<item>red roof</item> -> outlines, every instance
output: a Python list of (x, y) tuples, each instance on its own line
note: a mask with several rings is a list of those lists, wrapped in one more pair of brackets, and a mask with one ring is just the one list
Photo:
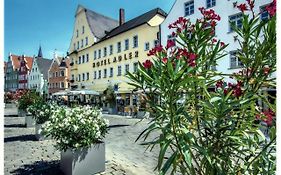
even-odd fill
[[(9, 57), (11, 57), (11, 59), (14, 71), (16, 69), (18, 69), (20, 68), (20, 57), (22, 56), (17, 55), (13, 55), (13, 54)], [(24, 59), (26, 63), (27, 68), (30, 70), (32, 67), (33, 61), (33, 57), (25, 56)]]
[(10, 56), (13, 68), (15, 70), (20, 68), (20, 56), (16, 55), (12, 55)]
[(30, 70), (31, 70), (33, 62), (33, 58), (31, 57), (24, 57), (26, 63), (26, 67)]

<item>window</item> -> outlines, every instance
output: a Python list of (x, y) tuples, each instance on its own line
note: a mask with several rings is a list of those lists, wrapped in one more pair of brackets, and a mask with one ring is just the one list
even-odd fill
[(154, 47), (158, 46), (160, 44), (159, 41), (160, 40), (154, 40)]
[(76, 43), (74, 43), (74, 51), (76, 48)]
[(79, 56), (78, 64), (81, 64), (81, 56)]
[(101, 70), (99, 70), (98, 79), (102, 78), (101, 77)]
[(82, 55), (82, 63), (86, 62), (85, 61), (85, 55)]
[(95, 70), (94, 72), (94, 76), (93, 76), (95, 80), (97, 78), (97, 74)]
[(117, 45), (117, 52), (120, 53), (121, 51), (121, 42), (118, 42)]
[(64, 71), (61, 71), (60, 75), (61, 73), (61, 76), (64, 76)]
[(85, 46), (89, 45), (88, 44), (88, 37), (86, 37), (85, 40)]
[(96, 60), (97, 56), (97, 51), (95, 49), (94, 54), (94, 60)]
[(103, 78), (106, 78), (107, 76), (107, 69), (104, 69), (104, 74)]
[(216, 4), (216, 0), (206, 0), (206, 8), (210, 8), (215, 6)]
[(110, 55), (114, 54), (113, 53), (113, 45), (110, 45)]
[(129, 48), (129, 39), (126, 39), (125, 42), (125, 50), (128, 50)]
[(81, 43), (81, 49), (83, 46), (84, 40), (82, 38)]
[(101, 49), (99, 49), (98, 52), (98, 58), (101, 58)]
[(243, 67), (243, 64), (236, 55), (237, 55), (237, 51), (231, 51), (230, 54), (230, 68), (238, 68)]
[(125, 73), (126, 75), (128, 71), (129, 73), (129, 64), (126, 64), (125, 67)]
[(139, 47), (138, 46), (138, 36), (137, 35), (133, 37), (133, 48)]
[(81, 75), (79, 73), (78, 78), (79, 83), (81, 80)]
[(82, 33), (83, 35), (85, 31), (85, 27), (83, 26), (82, 26)]
[(87, 72), (86, 77), (87, 80), (89, 80), (89, 72)]
[(53, 77), (55, 77), (55, 73), (53, 73)]
[(89, 62), (89, 54), (86, 54), (86, 62)]
[(193, 1), (186, 2), (184, 5), (185, 12), (185, 16), (187, 16), (193, 14), (194, 14), (194, 1), (192, 0)]
[(79, 40), (77, 43), (77, 49), (79, 49)]
[(133, 65), (133, 69), (134, 73), (136, 73), (138, 69), (138, 62), (135, 62)]
[(58, 72), (55, 72), (56, 77), (58, 77)]
[(236, 15), (229, 16), (229, 29), (231, 33), (233, 30), (232, 24), (237, 27), (240, 28), (242, 28), (242, 13), (238, 13), (240, 14), (234, 14)]
[(146, 42), (145, 45), (145, 51), (149, 50), (150, 46), (149, 47), (149, 42)]
[(269, 15), (268, 11), (266, 10), (266, 6), (268, 5), (260, 7), (260, 11), (261, 15), (260, 16), (261, 20), (265, 21), (269, 19), (270, 16)]
[(76, 37), (78, 37), (78, 30), (76, 30)]
[(83, 73), (82, 76), (82, 81), (86, 80), (85, 79), (85, 73)]
[(70, 80), (74, 80), (75, 79), (73, 74), (71, 75), (72, 79)]
[(59, 83), (61, 84), (61, 88), (64, 88), (64, 82)]
[(122, 71), (121, 66), (118, 66), (118, 72), (117, 76), (121, 76)]
[(111, 66), (110, 71), (110, 77), (113, 77), (113, 68)]
[(104, 47), (104, 55), (102, 56), (106, 57), (107, 55), (107, 49), (108, 48)]

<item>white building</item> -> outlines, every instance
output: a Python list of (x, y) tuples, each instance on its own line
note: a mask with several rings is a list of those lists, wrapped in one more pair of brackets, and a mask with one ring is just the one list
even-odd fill
[[(242, 65), (238, 59), (233, 55), (239, 46), (238, 42), (234, 42), (234, 38), (235, 34), (231, 30), (230, 24), (230, 20), (236, 23), (236, 25), (242, 25), (241, 20), (241, 12), (234, 6), (235, 2), (238, 5), (242, 3), (247, 3), (246, 0), (175, 0), (175, 1), (165, 20), (161, 25), (161, 43), (164, 47), (167, 43), (167, 39), (171, 37), (172, 30), (168, 29), (168, 25), (172, 23), (181, 17), (189, 18), (193, 24), (197, 19), (202, 18), (201, 12), (197, 8), (203, 7), (207, 9), (212, 8), (219, 16), (220, 14), (221, 20), (217, 24), (215, 31), (215, 38), (217, 38), (229, 45), (226, 50), (229, 54), (217, 62), (217, 71), (225, 73), (229, 73), (238, 72)], [(272, 0), (259, 0), (255, 2), (254, 12), (258, 13), (262, 11), (264, 12), (261, 18), (269, 18), (268, 12), (263, 10), (265, 6), (272, 2)]]
[(34, 58), (33, 64), (29, 74), (28, 77), (28, 88), (30, 89), (34, 89), (42, 95), (44, 94), (48, 94), (48, 70), (52, 62), (52, 60), (44, 58), (43, 57), (41, 49), (41, 46), (40, 46), (38, 54), (38, 56)]

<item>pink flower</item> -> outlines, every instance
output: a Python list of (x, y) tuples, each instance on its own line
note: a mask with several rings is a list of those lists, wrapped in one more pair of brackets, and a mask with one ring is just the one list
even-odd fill
[(216, 88), (222, 88), (224, 82), (222, 80), (218, 80), (220, 81), (217, 81), (216, 86)]
[(248, 8), (245, 3), (238, 5), (237, 7), (240, 11), (244, 13), (244, 11), (247, 11), (248, 9)]
[(224, 42), (220, 42), (221, 47), (224, 47), (225, 45), (225, 43)]
[(166, 49), (168, 49), (174, 46), (175, 46), (175, 42), (172, 40), (168, 40), (167, 43)]
[(253, 10), (254, 6), (254, 1), (251, 0), (247, 0), (248, 5), (249, 5), (251, 10)]
[(168, 62), (168, 58), (166, 57), (165, 56), (162, 60), (162, 62), (166, 64)]
[(268, 67), (264, 67), (263, 70), (264, 74), (267, 75), (269, 74), (270, 70), (270, 68)]
[(217, 39), (213, 38), (212, 41), (212, 43), (216, 43), (217, 41)]
[(147, 61), (143, 62), (143, 65), (145, 69), (150, 69), (153, 65), (153, 63), (149, 60), (145, 60)]
[(275, 15), (276, 13), (276, 0), (273, 0), (273, 2), (269, 4), (266, 8), (266, 9), (270, 15), (271, 17)]

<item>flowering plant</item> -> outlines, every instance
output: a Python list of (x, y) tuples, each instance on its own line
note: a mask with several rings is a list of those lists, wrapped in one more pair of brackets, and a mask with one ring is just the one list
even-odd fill
[(43, 124), (43, 128), (45, 132), (46, 136), (50, 136), (56, 140), (56, 147), (60, 150), (65, 151), (68, 149), (77, 149), (83, 147), (87, 147), (92, 144), (100, 142), (104, 138), (107, 131), (108, 122), (109, 121), (101, 117), (101, 113), (100, 111), (88, 106), (84, 107), (79, 106), (74, 108), (58, 107), (53, 110), (53, 114), (50, 118), (50, 120)]
[(33, 104), (37, 101), (42, 101), (42, 97), (41, 97), (34, 91), (25, 91), (25, 93), (24, 94), (20, 93), (18, 94), (20, 94), (18, 101), (18, 109), (26, 110), (29, 106)]
[(28, 112), (32, 114), (33, 118), (35, 119), (37, 124), (42, 124), (46, 122), (52, 114), (51, 105), (52, 104), (49, 104), (43, 101), (36, 101), (34, 104), (30, 105), (27, 109)]
[[(147, 90), (154, 90), (154, 94), (161, 99), (159, 103), (155, 103), (151, 93), (147, 93), (147, 101), (155, 114), (151, 123), (140, 135), (137, 140), (142, 137), (146, 140), (151, 135), (158, 135), (154, 140), (142, 143), (153, 149), (156, 144), (160, 146), (157, 168), (161, 174), (166, 174), (170, 170), (171, 174), (179, 172), (183, 174), (199, 175), (208, 174), (212, 175), (221, 174), (274, 174), (276, 166), (276, 152), (275, 113), (276, 109), (275, 102), (275, 97), (272, 97), (274, 103), (270, 103), (265, 89), (276, 87), (275, 79), (272, 75), (276, 70), (276, 19), (274, 3), (267, 7), (271, 16), (267, 21), (260, 21), (260, 15), (253, 12), (254, 1), (248, 0), (246, 4), (236, 6), (242, 13), (242, 27), (232, 25), (236, 42), (240, 43), (236, 56), (243, 64), (243, 68), (240, 72), (233, 74), (220, 73), (211, 68), (228, 53), (224, 50), (228, 45), (216, 38), (214, 34), (215, 27), (221, 18), (211, 9), (200, 8), (203, 17), (193, 24), (187, 19), (182, 17), (168, 26), (175, 31), (171, 34), (177, 38), (176, 42), (168, 40), (166, 47), (158, 46), (149, 51), (148, 56), (154, 57), (140, 65), (138, 72), (134, 74), (128, 73), (128, 77), (132, 80), (130, 84), (139, 89)], [(260, 131), (261, 124), (260, 120), (268, 124), (269, 128), (269, 138), (265, 139), (265, 134)], [(271, 110), (262, 109), (260, 103)]]

